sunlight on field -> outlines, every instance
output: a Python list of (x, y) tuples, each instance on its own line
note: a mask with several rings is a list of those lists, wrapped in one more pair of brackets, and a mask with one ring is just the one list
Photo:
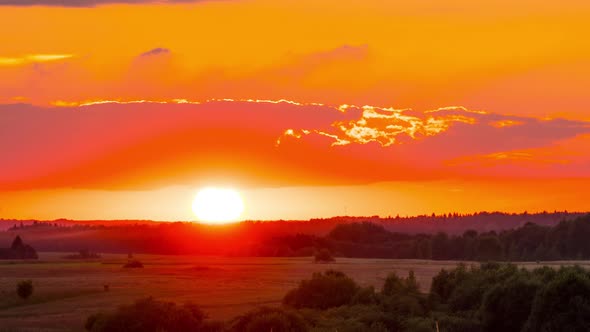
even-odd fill
[[(278, 305), (284, 294), (301, 280), (310, 277), (312, 273), (332, 268), (345, 272), (363, 285), (373, 285), (380, 288), (387, 274), (394, 271), (405, 276), (409, 270), (414, 270), (424, 292), (429, 289), (432, 277), (442, 269), (456, 266), (456, 262), (408, 260), (358, 259), (339, 258), (334, 264), (313, 264), (311, 258), (246, 258), (136, 255), (144, 264), (144, 269), (123, 269), (122, 265), (127, 261), (127, 255), (104, 255), (100, 260), (82, 261), (62, 259), (63, 254), (53, 253), (41, 253), (39, 262), (0, 262), (0, 326), (7, 328), (13, 327), (28, 328), (38, 331), (83, 331), (83, 322), (89, 314), (114, 308), (118, 305), (132, 302), (138, 298), (150, 296), (180, 303), (192, 302), (201, 306), (214, 318), (227, 319), (258, 305)], [(26, 301), (17, 297), (14, 290), (17, 280), (32, 279), (35, 287), (34, 295)], [(535, 262), (526, 266), (539, 266)], [(109, 291), (104, 290), (105, 285), (109, 285)]]

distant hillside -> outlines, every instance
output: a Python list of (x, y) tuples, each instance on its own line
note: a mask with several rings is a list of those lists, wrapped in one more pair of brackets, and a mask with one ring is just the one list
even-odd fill
[[(363, 222), (367, 221), (382, 224), (388, 231), (403, 233), (431, 233), (444, 232), (450, 234), (460, 234), (469, 229), (480, 232), (505, 230), (520, 227), (529, 222), (545, 226), (552, 226), (563, 220), (572, 219), (584, 215), (588, 212), (578, 212), (556, 211), (530, 214), (525, 212), (521, 214), (496, 212), (481, 212), (473, 214), (465, 214), (451, 213), (440, 215), (424, 215), (404, 217), (397, 216), (393, 217), (365, 216), (358, 217), (348, 216), (338, 216), (330, 218), (320, 218), (305, 220), (244, 221), (240, 224), (254, 224), (263, 229), (289, 233), (296, 232), (318, 235), (323, 235), (339, 224), (354, 222)], [(93, 227), (129, 226), (140, 225), (156, 225), (162, 223), (168, 224), (175, 221), (127, 220), (75, 220), (61, 219), (48, 221), (28, 220), (0, 219), (0, 231), (5, 231), (13, 228), (33, 227), (38, 230), (44, 227), (72, 227), (76, 226)]]

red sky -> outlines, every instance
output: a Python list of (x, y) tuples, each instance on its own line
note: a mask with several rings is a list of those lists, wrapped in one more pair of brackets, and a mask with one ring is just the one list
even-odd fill
[(346, 214), (379, 215), (483, 210), (526, 211), (587, 209), (583, 188), (590, 183), (590, 47), (583, 37), (590, 31), (588, 1), (446, 1), (422, 0), (405, 3), (376, 1), (201, 1), (85, 0), (54, 2), (46, 0), (0, 1), (0, 59), (0, 218), (129, 218), (191, 220), (190, 203), (196, 191), (205, 185), (230, 186), (240, 190), (246, 203), (245, 219), (305, 218)]

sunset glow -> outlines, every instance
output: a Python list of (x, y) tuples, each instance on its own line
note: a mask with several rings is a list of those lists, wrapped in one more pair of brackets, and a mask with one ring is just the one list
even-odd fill
[(439, 331), (586, 331), (590, 325), (590, 81), (590, 0), (0, 0), (0, 331), (184, 332)]
[(200, 190), (197, 194), (193, 202), (192, 208), (199, 222), (214, 224), (223, 224), (237, 221), (244, 209), (244, 204), (240, 195), (236, 190), (224, 188), (209, 187)]
[[(19, 1), (0, 2), (0, 77), (0, 218), (45, 218), (194, 220), (192, 190), (214, 183), (237, 187), (248, 196), (248, 209), (227, 220), (326, 217), (340, 214), (391, 215), (475, 210), (530, 211), (583, 209), (588, 202), (570, 193), (590, 179), (590, 44), (580, 37), (590, 30), (590, 2), (571, 0), (567, 5), (553, 1), (516, 0), (388, 1), (371, 0), (273, 1), (269, 0), (189, 1), (109, 0)], [(97, 211), (95, 201), (108, 202)], [(488, 189), (500, 195), (490, 200)]]

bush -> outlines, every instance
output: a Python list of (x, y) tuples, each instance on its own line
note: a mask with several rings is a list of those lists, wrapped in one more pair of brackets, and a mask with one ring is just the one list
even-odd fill
[(177, 331), (190, 332), (215, 332), (223, 330), (221, 323), (206, 321), (206, 316), (197, 306), (190, 304), (179, 306), (172, 302), (157, 301), (152, 298), (137, 300), (133, 305), (123, 306), (119, 307), (115, 312), (109, 314), (101, 313), (89, 316), (86, 321), (85, 327), (88, 331), (97, 332), (155, 332), (166, 331), (173, 332)]
[(285, 332), (305, 332), (309, 330), (304, 320), (297, 313), (279, 308), (260, 307), (234, 319), (231, 327), (231, 331), (240, 332), (257, 332), (262, 331)]
[(351, 304), (355, 305), (356, 304), (363, 304), (367, 305), (371, 304), (375, 304), (379, 301), (378, 295), (377, 295), (373, 286), (366, 286), (368, 287), (359, 288), (358, 290), (351, 300)]
[(441, 332), (478, 332), (482, 331), (481, 325), (479, 321), (475, 319), (461, 317), (448, 315), (440, 315), (434, 319), (438, 322), (439, 330)]
[[(546, 267), (528, 271), (510, 264), (486, 263), (467, 269), (464, 265), (449, 271), (442, 270), (433, 280), (430, 299), (437, 309), (446, 311), (437, 318), (441, 331), (504, 331), (511, 332), (556, 331), (590, 331), (590, 273), (579, 267), (569, 267), (556, 270)], [(391, 283), (400, 288), (399, 278), (394, 278)]]
[(467, 277), (467, 271), (465, 265), (461, 264), (458, 267), (450, 271), (443, 269), (435, 276), (433, 277), (430, 292), (430, 297), (433, 302), (441, 302), (445, 303), (447, 302), (457, 286)]
[(25, 300), (29, 298), (32, 294), (34, 289), (33, 285), (32, 280), (22, 280), (24, 281), (20, 281), (17, 285), (17, 289), (16, 289), (18, 296)]
[(439, 301), (447, 304), (452, 311), (477, 311), (481, 306), (485, 293), (497, 284), (501, 284), (523, 272), (519, 271), (517, 267), (510, 264), (485, 263), (477, 267), (472, 266), (469, 270), (465, 266), (461, 266), (449, 272), (443, 271), (433, 278), (431, 290), (431, 299), (435, 303)]
[(386, 297), (382, 300), (384, 309), (388, 312), (404, 318), (415, 316), (423, 316), (426, 312), (426, 301), (421, 297), (414, 295), (401, 295), (397, 296)]
[(411, 332), (431, 332), (436, 331), (436, 323), (433, 318), (414, 317), (407, 320), (404, 325), (404, 331)]
[(373, 322), (370, 326), (368, 331), (375, 332), (389, 332), (389, 331), (385, 324), (381, 322)]
[(311, 331), (316, 332), (372, 332), (399, 331), (400, 321), (399, 317), (394, 317), (390, 314), (383, 311), (379, 305), (354, 305), (348, 306), (346, 305), (321, 311), (317, 310), (305, 309), (300, 310), (311, 327)]
[(142, 263), (138, 260), (131, 259), (122, 267), (127, 268), (142, 268), (144, 267)]
[(587, 274), (582, 270), (570, 269), (559, 270), (559, 274), (555, 279), (540, 290), (534, 300), (530, 315), (522, 331), (526, 332), (541, 331), (562, 331), (581, 332), (590, 330), (590, 280)]
[(529, 278), (520, 277), (515, 277), (503, 283), (499, 283), (493, 287), (485, 294), (481, 309), (481, 315), (483, 326), (486, 331), (496, 331), (519, 332), (528, 318), (535, 295), (540, 286), (538, 282)]
[(484, 294), (488, 288), (493, 286), (493, 284), (486, 283), (481, 276), (475, 275), (470, 275), (470, 277), (465, 280), (455, 288), (448, 301), (449, 307), (452, 311), (464, 311), (477, 310), (481, 304)]
[(324, 309), (349, 304), (359, 288), (356, 282), (340, 271), (329, 270), (323, 273), (314, 273), (311, 279), (301, 281), (298, 287), (288, 292), (283, 300), (284, 304), (297, 308), (307, 308)]
[(382, 290), (382, 294), (386, 296), (414, 295), (419, 295), (419, 284), (418, 284), (413, 271), (409, 271), (408, 277), (404, 279), (397, 276), (397, 274), (393, 272), (388, 275), (386, 279)]
[(321, 249), (315, 253), (314, 260), (314, 262), (319, 263), (323, 263), (334, 262), (335, 260), (329, 250), (324, 248), (325, 249)]

